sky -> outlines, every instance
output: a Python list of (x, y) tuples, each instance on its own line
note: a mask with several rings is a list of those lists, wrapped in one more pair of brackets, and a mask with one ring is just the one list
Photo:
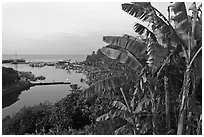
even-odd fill
[[(64, 3), (60, 2), (56, 3), (52, 2), (31, 2), (27, 3), (23, 2), (10, 2), (2, 4), (2, 54), (15, 54), (16, 52), (19, 54), (89, 54), (93, 52), (91, 51), (96, 51), (107, 44), (102, 41), (102, 37), (108, 35), (121, 36), (124, 34), (128, 34), (136, 37), (133, 27), (135, 23), (140, 21), (122, 10), (121, 5), (123, 3), (109, 2), (84, 2), (86, 3), (78, 2), (75, 3), (71, 2)], [(164, 2), (157, 3), (153, 2), (152, 5), (161, 11), (165, 15), (167, 15), (167, 8), (170, 3)]]

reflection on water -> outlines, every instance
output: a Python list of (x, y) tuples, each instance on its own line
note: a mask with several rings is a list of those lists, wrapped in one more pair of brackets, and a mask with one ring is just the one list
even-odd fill
[(19, 96), (21, 92), (15, 92), (17, 93), (8, 94), (2, 97), (2, 108), (3, 108), (7, 107), (11, 105), (20, 99), (17, 97)]
[[(9, 95), (4, 96), (2, 99), (2, 107), (3, 105), (2, 116), (4, 117), (8, 115), (12, 115), (16, 113), (24, 106), (32, 106), (36, 104), (43, 103), (46, 101), (53, 102), (53, 103), (61, 99), (70, 93), (71, 88), (67, 85), (49, 85), (45, 86), (40, 86), (32, 87), (28, 90), (26, 90), (20, 93), (16, 93)], [(83, 88), (87, 88), (89, 86), (84, 83), (81, 83), (80, 80), (82, 78), (86, 78), (85, 74), (79, 73), (75, 73), (74, 71), (70, 70), (69, 71), (55, 68), (50, 66), (46, 66), (41, 68), (33, 68), (28, 65), (24, 64), (18, 64), (18, 71), (30, 71), (35, 75), (37, 76), (42, 75), (46, 77), (46, 79), (42, 82), (46, 82), (59, 81), (64, 81), (67, 79), (73, 83), (75, 83), (79, 85)], [(14, 65), (10, 64), (4, 64), (2, 65), (6, 67), (10, 67), (14, 68)]]

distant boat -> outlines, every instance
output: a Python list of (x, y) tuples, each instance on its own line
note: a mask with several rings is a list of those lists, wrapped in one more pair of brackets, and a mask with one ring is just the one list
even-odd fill
[(58, 60), (57, 63), (61, 63), (62, 64), (66, 63), (70, 63), (71, 59), (67, 60)]
[(26, 61), (23, 59), (12, 59), (14, 60), (10, 63), (12, 64), (16, 64), (21, 63)]
[(17, 51), (15, 54), (15, 58), (14, 56), (12, 63), (11, 61), (11, 64), (18, 64), (20, 62), (25, 62), (25, 60), (23, 59), (17, 59)]
[(62, 64), (66, 63), (66, 60), (58, 60), (59, 65), (60, 64)]
[(15, 58), (12, 63), (11, 61), (11, 64), (18, 64), (18, 62)]
[(17, 60), (17, 53), (16, 51), (14, 58), (13, 57), (13, 62), (10, 63), (12, 64), (17, 64), (18, 63)]

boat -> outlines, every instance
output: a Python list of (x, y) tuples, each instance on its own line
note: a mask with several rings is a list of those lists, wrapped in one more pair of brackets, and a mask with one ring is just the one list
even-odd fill
[(16, 59), (12, 61), (11, 64), (18, 64), (18, 63)]
[(17, 59), (17, 53), (16, 51), (15, 57), (11, 62), (11, 64), (16, 64), (25, 62), (25, 60), (23, 59)]
[(66, 60), (58, 60), (59, 65), (60, 64), (63, 64), (67, 62)]

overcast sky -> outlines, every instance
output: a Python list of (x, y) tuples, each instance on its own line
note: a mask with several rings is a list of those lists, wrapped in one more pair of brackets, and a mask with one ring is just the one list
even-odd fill
[[(99, 2), (95, 3), (86, 2), (84, 3), (70, 3), (72, 2), (64, 3), (11, 3), (3, 3), (2, 10), (2, 54), (13, 54), (17, 52), (19, 54), (89, 54), (106, 45), (102, 40), (103, 35), (121, 35), (125, 34), (135, 35), (133, 27), (138, 20), (122, 10), (121, 5), (122, 3)], [(155, 7), (159, 9), (162, 13), (166, 15), (167, 7), (169, 3), (152, 3)]]

